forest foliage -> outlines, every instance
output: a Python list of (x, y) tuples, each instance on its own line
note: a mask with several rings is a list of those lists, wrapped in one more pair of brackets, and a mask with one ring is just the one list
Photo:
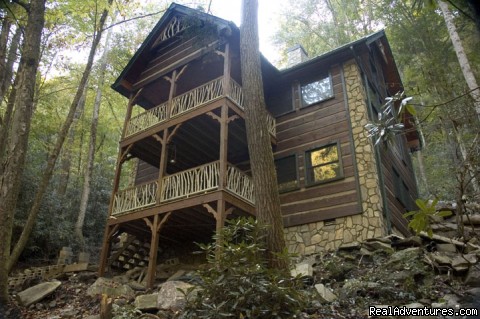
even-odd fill
[[(311, 58), (385, 27), (397, 64), (402, 76), (406, 95), (412, 96), (424, 148), (413, 156), (422, 198), (434, 197), (444, 200), (456, 200), (459, 188), (465, 188), (462, 194), (473, 195), (468, 169), (479, 168), (479, 123), (441, 12), (438, 8), (422, 5), (421, 1), (375, 0), (289, 0), (280, 17), (280, 26), (274, 37), (278, 50), (283, 51), (299, 42), (304, 46)], [(107, 5), (107, 0), (84, 0), (81, 7), (75, 0), (47, 1), (45, 26), (42, 34), (40, 67), (36, 81), (35, 99), (26, 164), (22, 177), (20, 194), (14, 219), (13, 242), (20, 236), (47, 160), (79, 83), (87, 58), (87, 54), (100, 13)], [(84, 228), (85, 239), (94, 254), (98, 251), (107, 213), (117, 155), (117, 149), (125, 114), (127, 101), (110, 87), (169, 4), (169, 1), (118, 0), (113, 2), (106, 25), (113, 28), (103, 87), (91, 188)], [(84, 103), (80, 103), (42, 204), (36, 225), (21, 259), (42, 260), (54, 258), (62, 246), (75, 246), (74, 228), (77, 217), (85, 170), (96, 86), (100, 77), (98, 62), (105, 46), (102, 39), (84, 97)], [(457, 7), (451, 6), (456, 26), (477, 80), (480, 75), (480, 36), (474, 22), (459, 10), (469, 13), (467, 1), (453, 1)], [(3, 2), (0, 10), (3, 25), (7, 19), (11, 24), (6, 45), (7, 50), (13, 48), (17, 66), (20, 51), (14, 48), (14, 36), (26, 23), (25, 11), (15, 2)], [(8, 94), (12, 88), (11, 81), (1, 97), (0, 116), (4, 117), (8, 102)], [(210, 1), (177, 1), (186, 5), (207, 7)], [(115, 26), (110, 26), (114, 14), (118, 18)]]

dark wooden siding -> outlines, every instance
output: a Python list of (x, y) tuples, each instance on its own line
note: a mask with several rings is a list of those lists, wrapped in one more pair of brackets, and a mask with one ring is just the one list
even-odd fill
[(157, 179), (159, 174), (158, 167), (153, 166), (144, 161), (140, 160), (139, 159), (137, 166), (137, 168), (135, 180), (135, 185), (142, 184), (148, 182), (153, 181)]
[[(387, 150), (381, 149), (380, 154), (388, 213), (389, 213), (392, 225), (405, 234), (409, 233), (407, 224), (407, 220), (403, 217), (403, 213), (416, 207), (414, 201), (418, 196), (417, 187), (412, 164), (405, 136), (401, 135), (396, 138), (395, 145), (389, 146)], [(367, 78), (371, 86), (373, 86), (381, 98), (383, 104), (388, 93), (387, 89), (388, 87), (385, 82), (387, 66), (377, 50), (372, 50), (369, 54), (365, 53), (361, 58)], [(404, 185), (397, 185), (404, 182), (408, 189), (407, 198), (405, 198), (403, 204), (400, 199), (402, 196), (398, 192)], [(399, 179), (394, 178), (394, 169), (399, 175)], [(401, 81), (398, 77), (395, 82), (397, 85), (401, 85)], [(377, 75), (371, 74), (374, 67), (377, 71)], [(378, 81), (374, 84), (375, 79)]]
[[(329, 70), (311, 70), (310, 74), (324, 74), (329, 71), (332, 78), (334, 97), (319, 103), (306, 107), (300, 107), (300, 101), (299, 82), (293, 80), (290, 82), (293, 89), (291, 94), (282, 93), (293, 102), (293, 109), (288, 113), (277, 117), (277, 146), (275, 152), (275, 159), (295, 154), (297, 158), (298, 189), (280, 194), (285, 227), (309, 223), (361, 213), (361, 208), (355, 174), (348, 114), (346, 108), (340, 67), (336, 65)], [(342, 179), (312, 186), (306, 185), (305, 174), (305, 152), (312, 149), (326, 145), (332, 143), (339, 143), (344, 176)], [(300, 81), (304, 79), (294, 79)]]

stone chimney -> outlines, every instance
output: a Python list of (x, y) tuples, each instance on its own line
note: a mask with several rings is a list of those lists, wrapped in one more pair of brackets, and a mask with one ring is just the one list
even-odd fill
[(288, 68), (308, 60), (308, 55), (303, 47), (299, 44), (296, 45), (288, 49), (287, 50), (287, 66)]

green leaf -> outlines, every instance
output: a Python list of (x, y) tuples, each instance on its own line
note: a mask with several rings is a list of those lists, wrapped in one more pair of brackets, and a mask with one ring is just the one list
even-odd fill
[(416, 114), (416, 110), (414, 106), (410, 104), (407, 104), (406, 107), (407, 112), (410, 113), (410, 114), (415, 116)]

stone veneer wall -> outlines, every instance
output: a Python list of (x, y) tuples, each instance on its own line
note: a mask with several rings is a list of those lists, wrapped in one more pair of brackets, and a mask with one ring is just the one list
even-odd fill
[(352, 60), (343, 65), (344, 79), (352, 130), (362, 203), (362, 214), (338, 218), (326, 224), (322, 221), (309, 224), (285, 228), (285, 235), (288, 248), (290, 252), (305, 255), (327, 250), (337, 249), (341, 244), (353, 242), (386, 235), (386, 230), (382, 210), (382, 203), (373, 145), (364, 127), (368, 120), (366, 97), (360, 72), (355, 62)]

